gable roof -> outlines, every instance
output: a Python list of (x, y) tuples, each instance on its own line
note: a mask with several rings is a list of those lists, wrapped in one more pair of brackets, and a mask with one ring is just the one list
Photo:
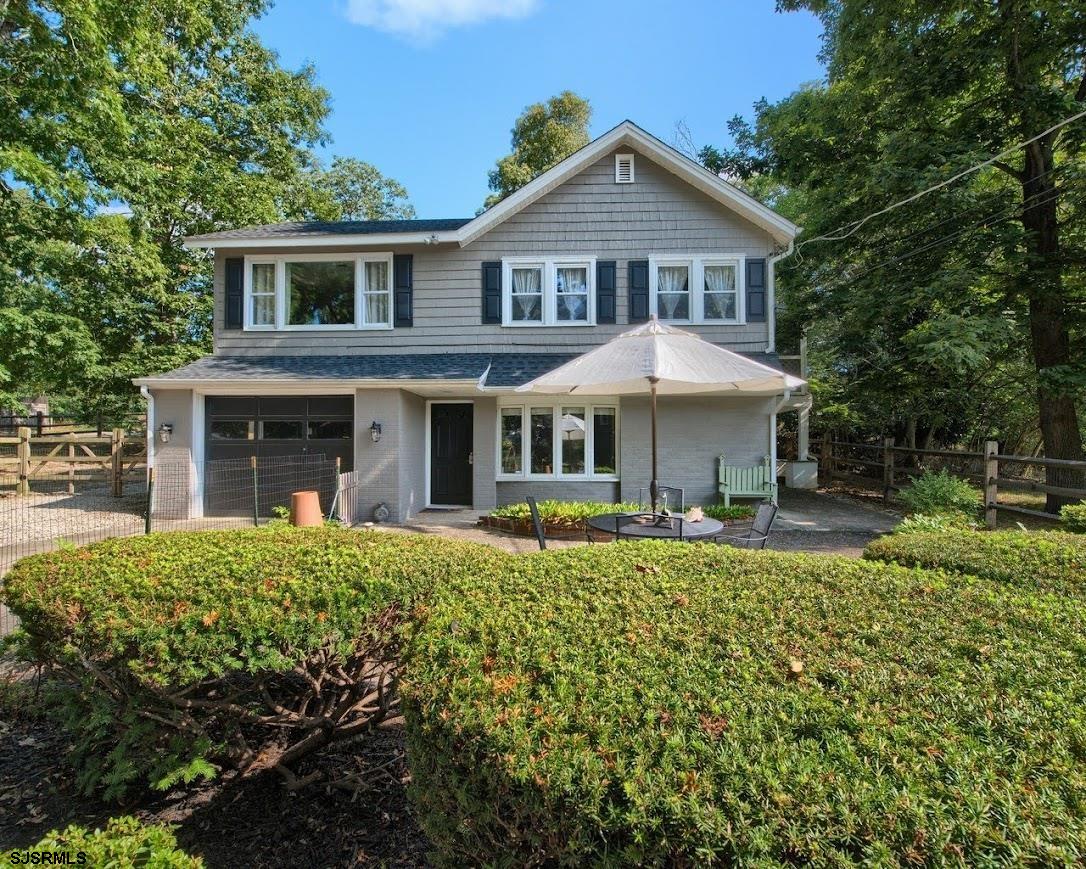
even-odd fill
[(261, 247), (279, 245), (300, 246), (326, 244), (439, 243), (457, 242), (462, 248), (527, 207), (615, 149), (621, 147), (630, 147), (645, 155), (708, 196), (763, 229), (781, 245), (788, 245), (800, 231), (799, 227), (749, 195), (627, 119), (585, 146), (475, 218), (426, 220), (316, 222), (299, 222), (264, 225), (187, 237), (184, 244), (191, 248)]
[(762, 228), (781, 244), (788, 244), (801, 229), (757, 200), (630, 121), (626, 120), (573, 154), (478, 216), (459, 230), (457, 239), (462, 247), (556, 188), (616, 148), (628, 146), (649, 157), (694, 187)]

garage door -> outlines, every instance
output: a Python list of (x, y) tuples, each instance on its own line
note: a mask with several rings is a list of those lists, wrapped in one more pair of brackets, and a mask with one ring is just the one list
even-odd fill
[(290, 492), (310, 487), (320, 491), (322, 508), (328, 511), (335, 486), (333, 464), (338, 457), (343, 472), (353, 469), (353, 396), (210, 396), (205, 399), (206, 444), (205, 509), (210, 515), (251, 513), (253, 501), (252, 458), (257, 458), (257, 494), (260, 515), (270, 515), (274, 507), (289, 504)]

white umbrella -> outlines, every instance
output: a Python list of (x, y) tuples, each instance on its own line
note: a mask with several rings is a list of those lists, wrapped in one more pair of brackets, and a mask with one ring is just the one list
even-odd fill
[(752, 396), (771, 396), (804, 386), (804, 381), (706, 341), (696, 334), (661, 324), (654, 319), (633, 329), (549, 372), (517, 388), (518, 392), (584, 395), (632, 395), (649, 393), (651, 397), (652, 461), (651, 500), (655, 511), (657, 490), (657, 430), (656, 395), (736, 394)]

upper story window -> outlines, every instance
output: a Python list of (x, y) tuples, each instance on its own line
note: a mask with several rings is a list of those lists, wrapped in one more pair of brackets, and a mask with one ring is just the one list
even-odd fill
[(595, 319), (594, 300), (595, 259), (591, 258), (584, 259), (530, 258), (506, 258), (503, 262), (503, 326), (593, 325)]
[(741, 290), (742, 258), (738, 256), (699, 256), (695, 257), (658, 257), (650, 260), (650, 292), (653, 310), (661, 321), (685, 323), (742, 323), (744, 315)]
[(393, 256), (389, 253), (350, 256), (321, 254), (246, 258), (245, 287), (245, 323), (247, 329), (361, 329), (392, 328), (391, 274)]

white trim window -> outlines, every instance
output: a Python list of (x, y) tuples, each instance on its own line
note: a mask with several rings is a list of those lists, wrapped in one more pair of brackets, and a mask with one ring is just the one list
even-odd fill
[(520, 405), (502, 405), (498, 407), (497, 446), (499, 465), (497, 479), (505, 481), (524, 479), (573, 479), (618, 481), (619, 419), (617, 402), (589, 403), (575, 401), (555, 402), (543, 399)]
[(743, 291), (744, 258), (740, 255), (712, 255), (708, 256), (663, 256), (650, 258), (650, 308), (663, 322), (707, 324), (740, 324), (745, 322)]
[(276, 292), (276, 264), (272, 262), (253, 262), (250, 267), (252, 271), (251, 284), (251, 326), (275, 328)]
[(547, 258), (511, 257), (503, 259), (502, 295), (503, 326), (586, 326), (595, 324), (595, 258)]
[(292, 254), (267, 257), (246, 257), (244, 276), (245, 329), (279, 331), (392, 329), (392, 253), (368, 253), (355, 255), (329, 254)]

